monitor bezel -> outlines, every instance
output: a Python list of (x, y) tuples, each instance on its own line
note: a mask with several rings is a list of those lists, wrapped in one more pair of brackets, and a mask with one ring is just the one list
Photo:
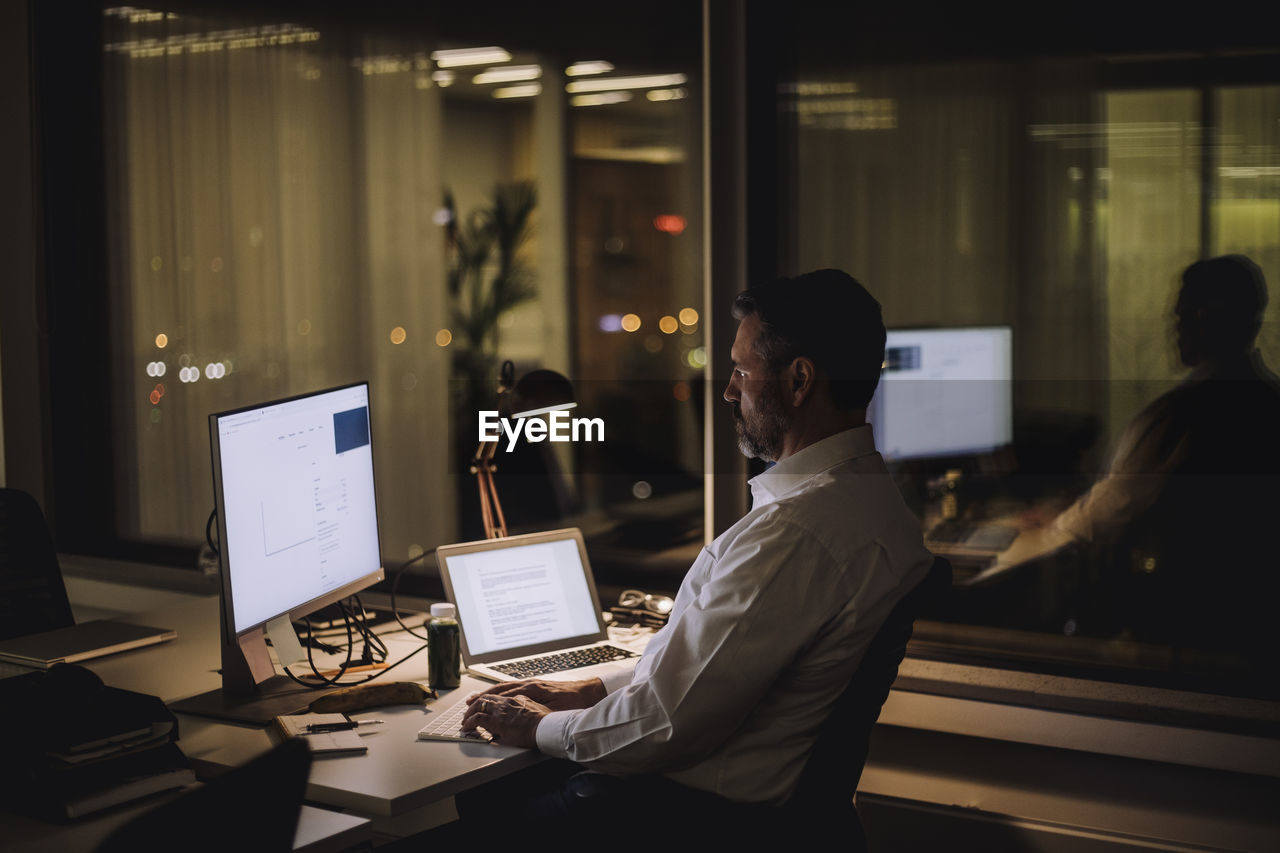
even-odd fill
[[(906, 333), (934, 332), (983, 331), (999, 330), (1008, 333), (1009, 371), (1008, 384), (1009, 426), (1008, 441), (989, 445), (985, 444), (939, 451), (934, 453), (903, 455), (893, 455), (884, 450), (879, 451), (887, 463), (894, 465), (919, 461), (923, 462), (947, 459), (958, 459), (974, 457), (995, 453), (1013, 446), (1014, 440), (1014, 408), (1013, 389), (1015, 361), (1014, 356), (1013, 326), (1009, 324), (982, 324), (955, 326), (918, 326), (892, 327), (886, 329), (886, 355), (888, 346), (888, 335)], [(873, 408), (874, 397), (869, 403), (866, 422), (874, 427)], [(876, 435), (877, 444), (887, 441), (887, 437)], [(883, 370), (877, 388), (877, 393), (884, 380)]]
[[(222, 481), (221, 450), (218, 427), (221, 419), (261, 409), (360, 387), (364, 387), (371, 437), (373, 432), (372, 397), (368, 380), (317, 390), (210, 414), (209, 418), (215, 511), (217, 522), (223, 624), (222, 629), (225, 638), (232, 642), (262, 629), (275, 620), (287, 615), (290, 620), (300, 618), (364, 590), (386, 579), (381, 552), (381, 532), (379, 527), (377, 537), (379, 554), (378, 567), (356, 579), (319, 596), (289, 607), (288, 610), (238, 630), (235, 626), (235, 601), (228, 558), (228, 535), (224, 508), (225, 500)], [(375, 526), (378, 526), (376, 465), (371, 461)]]

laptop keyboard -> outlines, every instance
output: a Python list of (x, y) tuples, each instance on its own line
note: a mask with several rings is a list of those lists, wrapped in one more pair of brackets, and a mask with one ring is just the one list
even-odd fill
[(614, 646), (603, 645), (523, 659), (509, 664), (490, 665), (491, 669), (518, 679), (531, 678), (551, 673), (561, 672), (597, 664), (626, 659), (637, 656), (634, 652)]
[(961, 545), (972, 548), (1001, 551), (1007, 548), (1019, 534), (1019, 529), (1011, 526), (961, 522), (953, 519), (941, 522), (930, 529), (925, 538), (928, 543), (943, 545)]
[(976, 531), (977, 525), (959, 522), (954, 520), (948, 520), (938, 524), (929, 530), (927, 537), (930, 541), (951, 544), (960, 542)]
[(466, 700), (462, 700), (447, 708), (437, 711), (433, 708), (430, 722), (419, 730), (417, 738), (421, 740), (480, 741), (491, 742), (492, 736), (482, 728), (463, 733), (460, 727), (467, 708)]

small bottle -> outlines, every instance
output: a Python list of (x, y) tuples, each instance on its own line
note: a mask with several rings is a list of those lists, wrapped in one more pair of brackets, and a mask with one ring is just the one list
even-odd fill
[(944, 520), (955, 519), (959, 514), (958, 494), (962, 473), (959, 469), (948, 469), (944, 475), (943, 490), (941, 500), (941, 513)]
[(460, 658), (460, 630), (456, 617), (455, 605), (448, 603), (431, 604), (431, 619), (427, 626), (429, 667), (429, 686), (434, 689), (439, 688), (457, 688), (460, 684), (461, 665)]

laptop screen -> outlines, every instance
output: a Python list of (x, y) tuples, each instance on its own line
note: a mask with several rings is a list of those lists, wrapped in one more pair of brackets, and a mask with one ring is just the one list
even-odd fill
[(597, 598), (579, 533), (574, 529), (440, 547), (438, 556), (449, 597), (456, 603), (465, 649), (471, 657), (516, 657), (603, 639), (604, 633)]

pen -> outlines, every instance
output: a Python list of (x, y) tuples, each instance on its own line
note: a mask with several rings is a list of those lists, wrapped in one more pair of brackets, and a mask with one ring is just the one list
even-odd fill
[(368, 719), (364, 720), (349, 720), (344, 722), (332, 723), (308, 724), (307, 729), (309, 733), (314, 733), (331, 732), (349, 730), (364, 725), (382, 724), (384, 721), (380, 719)]

